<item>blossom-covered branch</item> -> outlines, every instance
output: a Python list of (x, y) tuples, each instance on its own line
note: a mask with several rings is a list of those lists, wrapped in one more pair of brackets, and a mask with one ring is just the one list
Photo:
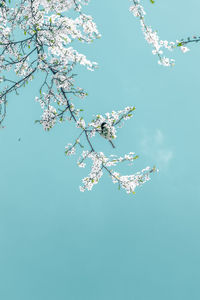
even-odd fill
[[(131, 163), (139, 157), (135, 153), (131, 152), (127, 154), (122, 157), (117, 157), (116, 155), (112, 155), (108, 157), (102, 152), (97, 152), (91, 140), (97, 134), (98, 134), (110, 141), (116, 138), (117, 129), (121, 128), (126, 120), (130, 119), (134, 115), (132, 114), (136, 107), (126, 107), (125, 109), (117, 112), (108, 113), (104, 116), (98, 114), (95, 119), (86, 126), (84, 119), (80, 118), (77, 122), (77, 127), (81, 128), (82, 131), (73, 144), (68, 144), (65, 151), (66, 155), (72, 155), (76, 153), (76, 149), (80, 147), (83, 148), (83, 144), (82, 140), (84, 139), (87, 141), (89, 148), (88, 150), (83, 150), (81, 155), (79, 158), (77, 163), (79, 167), (84, 168), (86, 165), (85, 161), (91, 158), (92, 164), (91, 170), (89, 175), (83, 179), (83, 186), (80, 187), (80, 191), (91, 190), (94, 185), (98, 183), (103, 174), (103, 171), (107, 172), (112, 179), (113, 183), (117, 183), (119, 188), (124, 188), (127, 193), (134, 193), (136, 187), (143, 184), (150, 179), (150, 173), (154, 172), (157, 169), (148, 167), (141, 171), (131, 175), (121, 175), (113, 169), (116, 165), (125, 161)], [(107, 129), (106, 134), (103, 133), (102, 128), (102, 124), (107, 124)]]
[[(189, 42), (176, 40), (176, 42), (170, 42), (166, 40), (161, 40), (158, 35), (157, 31), (153, 30), (151, 27), (146, 24), (145, 17), (146, 13), (142, 5), (141, 4), (140, 0), (130, 0), (132, 4), (131, 5), (129, 10), (135, 17), (139, 18), (141, 26), (142, 31), (147, 42), (152, 45), (153, 49), (152, 51), (153, 55), (157, 55), (158, 57), (158, 62), (160, 65), (167, 66), (174, 66), (175, 60), (170, 58), (166, 57), (164, 53), (164, 50), (172, 51), (176, 48), (179, 47), (184, 54), (190, 50), (184, 45), (188, 43)], [(154, 2), (151, 1), (153, 4)]]
[[(93, 163), (89, 176), (83, 179), (83, 185), (80, 191), (89, 190), (98, 182), (104, 170), (110, 175), (113, 181), (129, 193), (134, 191), (136, 186), (140, 185), (149, 180), (149, 175), (155, 170), (148, 168), (132, 175), (121, 175), (113, 169), (118, 163), (126, 161), (132, 162), (138, 157), (132, 152), (122, 157), (107, 157), (101, 152), (97, 151), (92, 138), (97, 134), (104, 138), (114, 147), (113, 141), (116, 137), (116, 129), (126, 120), (131, 118), (135, 107), (128, 107), (121, 111), (109, 113), (105, 116), (99, 115), (87, 125), (83, 117), (83, 111), (75, 105), (75, 98), (83, 99), (87, 94), (83, 89), (75, 85), (75, 68), (80, 64), (93, 71), (98, 64), (87, 59), (85, 55), (80, 53), (70, 45), (76, 40), (85, 43), (90, 43), (95, 39), (101, 37), (92, 17), (83, 13), (82, 6), (87, 4), (88, 0), (21, 0), (14, 9), (7, 1), (0, 1), (0, 71), (2, 75), (0, 79), (2, 87), (0, 94), (0, 123), (1, 127), (6, 114), (6, 107), (10, 94), (14, 92), (18, 94), (20, 89), (40, 74), (40, 86), (35, 100), (39, 103), (43, 112), (41, 118), (35, 122), (42, 125), (44, 129), (48, 131), (54, 127), (56, 123), (69, 121), (79, 128), (80, 132), (73, 145), (68, 145), (65, 152), (67, 155), (74, 154), (77, 147), (84, 148), (78, 163), (79, 167), (84, 167), (86, 159), (91, 159)], [(74, 18), (67, 16), (69, 10), (73, 10)]]

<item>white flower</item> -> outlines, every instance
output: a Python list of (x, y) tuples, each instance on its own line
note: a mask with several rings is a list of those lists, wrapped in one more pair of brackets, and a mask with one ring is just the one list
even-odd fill
[(181, 51), (184, 53), (188, 52), (189, 51), (191, 50), (187, 47), (185, 46), (180, 46)]
[(80, 118), (77, 122), (77, 128), (83, 128), (84, 129), (86, 124), (85, 123), (84, 119), (82, 118)]

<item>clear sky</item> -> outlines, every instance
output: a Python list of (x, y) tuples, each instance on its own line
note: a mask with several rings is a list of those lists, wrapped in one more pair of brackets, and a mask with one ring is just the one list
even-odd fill
[[(90, 59), (98, 62), (100, 67), (95, 73), (81, 69), (79, 79), (80, 85), (88, 91), (89, 95), (83, 107), (87, 113), (88, 119), (93, 114), (117, 110), (130, 105), (136, 105), (135, 117), (120, 130), (116, 142), (116, 152), (123, 154), (133, 150), (140, 156), (131, 173), (149, 165), (157, 165), (161, 172), (152, 176), (152, 180), (136, 191), (136, 195), (128, 195), (112, 184), (109, 178), (106, 174), (92, 192), (81, 193), (78, 188), (87, 171), (76, 166), (74, 158), (65, 158), (64, 153), (64, 146), (73, 139), (70, 124), (64, 124), (57, 126), (49, 133), (44, 132), (42, 127), (33, 123), (41, 114), (39, 104), (34, 101), (39, 79), (21, 92), (20, 96), (10, 96), (5, 129), (0, 131), (0, 167), (0, 299), (5, 300), (167, 300), (198, 300), (200, 296), (200, 255), (200, 205), (199, 164), (200, 143), (199, 139), (200, 125), (199, 113), (200, 109), (199, 84), (200, 54), (200, 44), (193, 45), (190, 52), (183, 54), (178, 50), (170, 55), (176, 59), (176, 66), (172, 68), (165, 68), (158, 65), (156, 57), (151, 54), (151, 47), (144, 41), (138, 21), (128, 11), (129, 1), (102, 0), (98, 1), (92, 0), (85, 12), (93, 15), (103, 38), (90, 45), (79, 47)], [(194, 34), (198, 35), (200, 3), (196, 0), (184, 1), (169, 0), (164, 2), (158, 1), (153, 5), (146, 1), (147, 21), (158, 33), (162, 39), (174, 40)], [(113, 150), (103, 140), (101, 149), (107, 153)]]

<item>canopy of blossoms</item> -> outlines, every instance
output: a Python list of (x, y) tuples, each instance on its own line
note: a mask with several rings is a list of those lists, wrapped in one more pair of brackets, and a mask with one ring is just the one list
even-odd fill
[[(84, 14), (83, 6), (88, 4), (88, 0), (20, 0), (14, 8), (8, 1), (0, 0), (0, 68), (1, 78), (0, 103), (1, 107), (0, 114), (0, 125), (2, 125), (6, 115), (7, 104), (11, 93), (18, 94), (20, 89), (37, 77), (39, 73), (43, 74), (39, 90), (34, 99), (40, 104), (42, 111), (42, 117), (36, 122), (42, 125), (45, 130), (51, 130), (58, 122), (71, 122), (80, 130), (80, 134), (76, 137), (74, 142), (66, 147), (65, 152), (67, 156), (75, 153), (77, 147), (85, 148), (78, 160), (78, 167), (84, 167), (87, 159), (92, 160), (92, 166), (89, 175), (83, 179), (83, 184), (80, 188), (80, 191), (91, 190), (94, 185), (98, 183), (104, 172), (109, 174), (113, 183), (117, 183), (119, 188), (123, 188), (128, 193), (134, 193), (136, 187), (143, 184), (150, 179), (150, 175), (156, 168), (148, 168), (131, 175), (123, 175), (114, 169), (119, 163), (127, 161), (132, 164), (138, 156), (131, 152), (125, 155), (118, 157), (113, 154), (108, 157), (102, 152), (95, 151), (94, 140), (96, 134), (104, 138), (114, 146), (113, 141), (117, 136), (117, 131), (125, 122), (131, 118), (135, 108), (131, 106), (116, 112), (107, 113), (105, 116), (99, 115), (89, 123), (85, 123), (83, 111), (73, 103), (76, 97), (84, 99), (88, 94), (75, 84), (75, 69), (77, 65), (82, 65), (92, 72), (98, 64), (91, 61), (83, 54), (74, 49), (72, 45), (75, 40), (84, 43), (89, 43), (100, 37), (97, 27), (91, 16)], [(142, 19), (144, 13), (137, 0), (131, 10)], [(157, 45), (156, 51), (160, 51)]]

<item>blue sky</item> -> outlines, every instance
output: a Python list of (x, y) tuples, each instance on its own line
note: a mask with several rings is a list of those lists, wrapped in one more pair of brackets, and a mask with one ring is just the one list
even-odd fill
[[(169, 300), (199, 300), (199, 282), (200, 278), (199, 263), (200, 241), (199, 243), (200, 220), (199, 151), (200, 147), (199, 136), (200, 127), (199, 116), (200, 105), (199, 98), (199, 44), (192, 46), (190, 52), (183, 54), (178, 50), (170, 55), (176, 59), (175, 68), (165, 68), (158, 65), (156, 57), (151, 54), (151, 47), (144, 41), (138, 21), (128, 11), (129, 1), (91, 1), (85, 11), (94, 17), (103, 38), (90, 45), (80, 46), (80, 50), (99, 63), (99, 70), (92, 72), (81, 69), (78, 80), (81, 86), (88, 90), (89, 96), (83, 105), (88, 118), (94, 114), (117, 110), (129, 105), (136, 105), (135, 116), (119, 131), (116, 143), (116, 152), (123, 154), (134, 150), (140, 157), (135, 164), (134, 171), (156, 164), (161, 171), (152, 176), (152, 180), (136, 191), (136, 196), (128, 195), (112, 184), (109, 177), (105, 175), (92, 192), (80, 193), (78, 187), (87, 170), (78, 169), (75, 164), (75, 159), (64, 157), (64, 146), (74, 139), (70, 124), (62, 124), (46, 134), (40, 126), (33, 124), (41, 113), (38, 103), (34, 101), (36, 89), (39, 83), (39, 79), (22, 91), (20, 96), (10, 96), (5, 129), (0, 131), (1, 147), (0, 165), (1, 167), (0, 178), (1, 185), (0, 196), (0, 298), (4, 300), (52, 300), (56, 299), (85, 300)], [(200, 3), (194, 0), (190, 0), (190, 10), (187, 1), (174, 1), (170, 0), (165, 3), (156, 1), (154, 5), (146, 3), (147, 21), (158, 33), (162, 39), (174, 40), (198, 33)], [(109, 144), (103, 143), (102, 150), (108, 153), (112, 150)]]

